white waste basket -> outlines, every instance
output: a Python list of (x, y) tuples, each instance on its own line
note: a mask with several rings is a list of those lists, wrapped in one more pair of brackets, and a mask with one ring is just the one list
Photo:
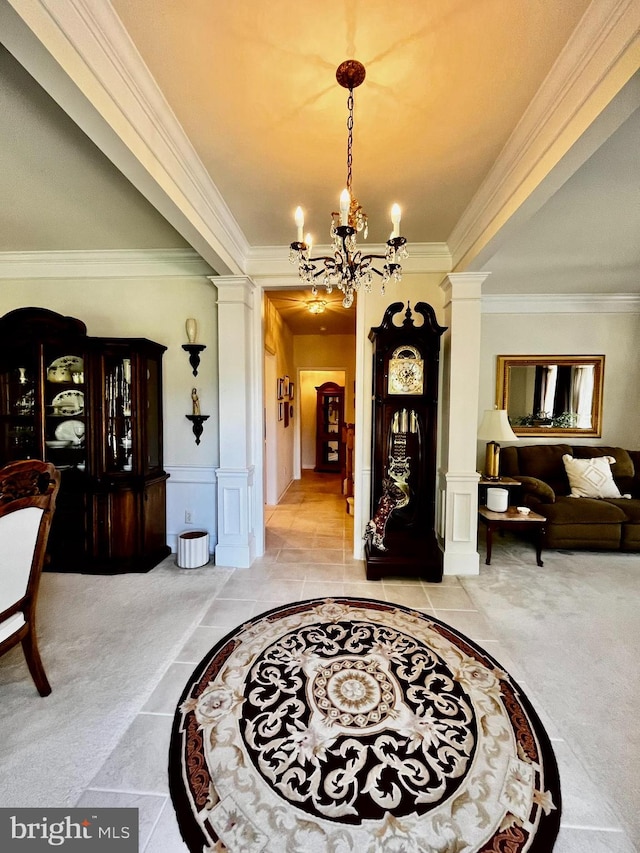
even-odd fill
[(505, 512), (508, 507), (509, 493), (507, 489), (499, 488), (487, 488), (487, 508), (492, 511), (497, 512)]
[(179, 535), (178, 540), (178, 545), (177, 564), (179, 568), (197, 568), (205, 565), (210, 561), (209, 546), (209, 534), (205, 531), (197, 530), (199, 531), (188, 531)]

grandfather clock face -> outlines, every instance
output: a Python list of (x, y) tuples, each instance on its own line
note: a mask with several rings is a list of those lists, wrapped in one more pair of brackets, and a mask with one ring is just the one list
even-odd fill
[(408, 345), (403, 345), (394, 350), (389, 361), (388, 370), (388, 381), (387, 394), (392, 395), (421, 395), (424, 391), (424, 363), (419, 351), (415, 347)]

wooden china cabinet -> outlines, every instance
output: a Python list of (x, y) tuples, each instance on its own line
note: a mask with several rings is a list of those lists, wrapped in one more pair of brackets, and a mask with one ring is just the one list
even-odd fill
[(147, 571), (171, 552), (166, 542), (166, 474), (163, 469), (162, 442), (162, 358), (166, 347), (142, 338), (110, 338), (88, 337), (83, 321), (40, 308), (22, 308), (0, 317), (0, 465), (22, 458), (39, 458), (52, 462), (61, 472), (61, 486), (49, 540), (50, 570), (96, 573)]
[(327, 382), (316, 387), (317, 396), (316, 415), (316, 472), (340, 472), (344, 464), (344, 447), (342, 434), (344, 422), (344, 387), (332, 382)]

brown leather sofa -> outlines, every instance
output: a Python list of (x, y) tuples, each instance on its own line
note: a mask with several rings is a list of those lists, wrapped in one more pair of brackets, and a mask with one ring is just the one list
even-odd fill
[[(521, 502), (547, 518), (544, 546), (553, 549), (597, 549), (640, 551), (640, 451), (629, 451), (618, 447), (596, 446), (573, 446), (565, 444), (502, 447), (500, 458), (500, 474), (520, 480), (522, 484)], [(606, 498), (570, 497), (570, 487), (562, 456), (568, 453), (578, 460), (600, 456), (612, 456), (617, 461), (611, 465), (611, 472), (621, 494), (632, 497)]]

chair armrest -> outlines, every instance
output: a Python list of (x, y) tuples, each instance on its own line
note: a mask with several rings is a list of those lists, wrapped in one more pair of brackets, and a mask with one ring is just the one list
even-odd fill
[(549, 504), (554, 503), (556, 499), (555, 493), (549, 485), (540, 479), (533, 477), (519, 475), (518, 478), (522, 485), (523, 497), (531, 496), (537, 501)]

